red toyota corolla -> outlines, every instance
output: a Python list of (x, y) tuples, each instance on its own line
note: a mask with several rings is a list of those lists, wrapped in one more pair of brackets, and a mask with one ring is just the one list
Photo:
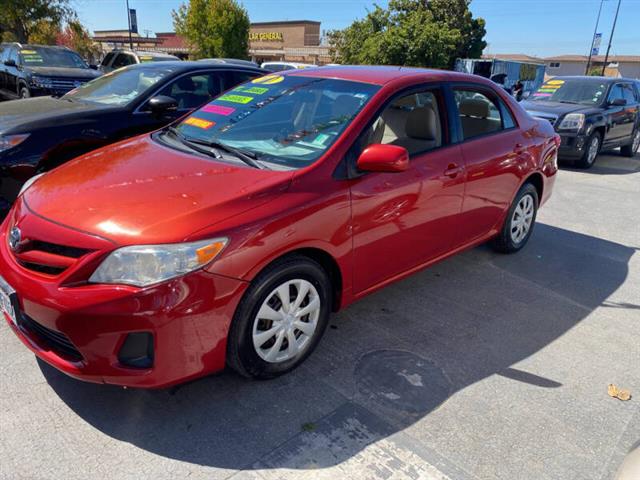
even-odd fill
[(483, 78), (449, 72), (387, 67), (324, 67), (262, 77), (226, 93), (174, 126), (91, 152), (29, 183), (2, 225), (0, 247), (0, 298), (5, 317), (19, 338), (40, 358), (73, 377), (89, 381), (138, 387), (163, 387), (230, 367), (247, 376), (270, 378), (295, 368), (314, 350), (327, 326), (329, 314), (382, 287), (457, 252), (490, 240), (500, 252), (520, 250), (530, 238), (539, 205), (549, 198), (555, 177), (558, 139), (549, 123), (533, 119), (501, 89)]

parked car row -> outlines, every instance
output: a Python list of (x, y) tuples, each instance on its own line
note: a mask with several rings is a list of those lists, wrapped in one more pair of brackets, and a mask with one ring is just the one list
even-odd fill
[[(288, 372), (304, 361), (320, 341), (331, 313), (384, 286), (455, 253), (489, 240), (499, 252), (520, 251), (531, 237), (538, 208), (550, 197), (555, 179), (560, 138), (548, 121), (533, 118), (505, 91), (487, 79), (459, 73), (395, 67), (333, 67), (294, 69), (276, 75), (236, 62), (165, 62), (133, 64), (92, 81), (59, 98), (26, 99), (0, 105), (0, 162), (11, 174), (2, 178), (3, 194), (12, 206), (0, 229), (0, 307), (16, 335), (41, 359), (73, 377), (89, 381), (139, 387), (165, 387), (230, 367), (247, 377), (268, 378)], [(13, 182), (13, 192), (5, 194), (4, 185)]]

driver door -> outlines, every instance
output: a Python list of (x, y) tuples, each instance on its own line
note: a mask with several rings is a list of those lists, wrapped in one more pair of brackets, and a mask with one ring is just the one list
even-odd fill
[(458, 218), (461, 211), (464, 191), (464, 167), (459, 145), (449, 144), (443, 93), (440, 88), (426, 88), (421, 91), (400, 97), (392, 101), (365, 133), (360, 152), (369, 144), (382, 143), (405, 147), (410, 155), (410, 166), (407, 171), (395, 173), (377, 172), (363, 172), (351, 181), (351, 194), (353, 231), (354, 293), (358, 295), (446, 253), (453, 247)]

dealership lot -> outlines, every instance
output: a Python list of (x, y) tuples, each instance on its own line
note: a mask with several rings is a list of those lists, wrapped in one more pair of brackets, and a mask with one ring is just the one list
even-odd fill
[[(139, 391), (80, 383), (35, 360), (5, 324), (0, 325), (0, 459), (0, 478), (50, 479), (57, 478), (271, 478), (582, 479), (609, 479), (630, 447), (639, 441), (640, 425), (640, 320), (640, 230), (637, 207), (640, 203), (640, 159), (605, 155), (588, 171), (561, 170), (551, 201), (542, 209), (531, 241), (519, 255), (499, 256), (483, 245), (386, 288), (334, 316), (319, 349), (293, 373), (272, 381), (255, 382), (227, 373), (165, 391)], [(626, 403), (611, 398), (606, 393), (609, 382), (631, 390), (634, 397)]]

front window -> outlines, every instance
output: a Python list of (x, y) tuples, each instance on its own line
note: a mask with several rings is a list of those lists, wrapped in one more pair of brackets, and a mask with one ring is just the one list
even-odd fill
[(30, 47), (19, 50), (19, 55), (22, 65), (32, 67), (53, 67), (76, 68), (88, 68), (88, 66), (80, 56), (74, 52), (65, 49), (38, 47)]
[(553, 102), (588, 105), (597, 105), (603, 102), (607, 88), (607, 83), (593, 80), (573, 79), (551, 79), (544, 84), (532, 95), (531, 100), (538, 102)]
[(151, 69), (134, 68), (116, 71), (102, 76), (66, 94), (63, 98), (73, 101), (83, 101), (107, 105), (124, 106), (133, 101), (144, 92), (153, 87), (164, 78), (173, 73), (173, 68)]
[(176, 127), (184, 138), (209, 143), (213, 142), (249, 152), (261, 161), (273, 163), (291, 168), (302, 168), (314, 162), (331, 146), (353, 119), (380, 87), (370, 84), (334, 79), (276, 75), (272, 74), (241, 85), (219, 97), (190, 116)]

